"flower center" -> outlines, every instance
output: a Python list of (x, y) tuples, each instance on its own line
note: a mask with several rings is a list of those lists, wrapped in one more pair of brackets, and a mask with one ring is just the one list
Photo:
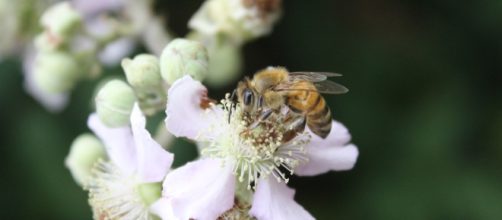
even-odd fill
[(288, 114), (278, 113), (274, 113), (266, 119), (262, 121), (256, 122), (257, 118), (249, 118), (242, 110), (239, 106), (232, 103), (227, 95), (226, 99), (222, 100), (221, 104), (224, 110), (223, 119), (211, 127), (209, 133), (216, 134), (209, 142), (209, 146), (202, 150), (202, 154), (208, 156), (221, 158), (228, 162), (234, 166), (233, 171), (240, 182), (247, 182), (247, 188), (251, 189), (259, 178), (267, 178), (270, 174), (279, 181), (288, 182), (288, 175), (292, 175), (297, 166), (308, 161), (305, 155), (305, 147), (310, 141), (310, 136), (305, 132), (295, 132), (295, 137), (285, 139), (285, 134), (290, 134), (293, 130), (285, 121)]
[(154, 218), (149, 213), (148, 206), (145, 202), (143, 197), (138, 189), (138, 183), (134, 177), (123, 173), (113, 163), (99, 160), (94, 167), (93, 173), (86, 188), (89, 192), (89, 202), (93, 211), (94, 219), (104, 220), (121, 219), (129, 219), (150, 220)]

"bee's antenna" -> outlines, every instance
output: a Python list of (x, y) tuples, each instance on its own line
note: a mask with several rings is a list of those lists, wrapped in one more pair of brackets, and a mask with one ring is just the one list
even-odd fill
[(228, 123), (230, 123), (230, 121), (233, 109), (235, 107), (236, 103), (236, 101), (235, 103), (237, 89), (234, 89), (230, 97), (230, 99), (232, 102), (230, 106), (229, 114), (228, 119)]

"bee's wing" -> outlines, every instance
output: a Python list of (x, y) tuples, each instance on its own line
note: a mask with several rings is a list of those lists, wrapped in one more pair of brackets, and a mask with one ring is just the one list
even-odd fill
[(291, 86), (291, 83), (286, 83), (276, 86), (275, 91), (308, 91), (321, 93), (330, 94), (340, 94), (347, 93), (349, 90), (344, 86), (340, 84), (334, 82), (332, 81), (326, 80), (324, 81), (316, 82), (312, 82), (316, 89), (307, 89), (295, 88)]
[(326, 80), (327, 81), (315, 82), (313, 83), (317, 89), (317, 90), (320, 93), (333, 94), (343, 94), (348, 92), (349, 91), (346, 87), (342, 85), (332, 81)]
[(302, 71), (298, 72), (291, 72), (290, 71), (289, 76), (291, 80), (305, 80), (313, 82), (320, 82), (325, 80), (329, 77), (338, 77), (342, 76), (342, 75), (338, 73), (324, 72), (313, 72)]

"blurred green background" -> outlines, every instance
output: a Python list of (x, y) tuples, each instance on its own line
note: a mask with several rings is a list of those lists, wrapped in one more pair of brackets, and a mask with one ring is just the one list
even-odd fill
[[(318, 1), (288, 0), (284, 6), (284, 16), (271, 35), (248, 44), (244, 49), (245, 73), (250, 75), (255, 71), (270, 65), (280, 65), (295, 70), (329, 71), (343, 73), (344, 77), (337, 79), (351, 90), (348, 94), (327, 97), (336, 118), (347, 126), (360, 150), (360, 156), (355, 168), (349, 172), (332, 173), (310, 178), (293, 178), (289, 185), (297, 189), (296, 200), (319, 219), (502, 219), (502, 0), (465, 1), (439, 0), (404, 1), (392, 0), (330, 0)], [(64, 165), (64, 159), (75, 136), (87, 131), (86, 118), (92, 110), (91, 99), (95, 82), (84, 82), (73, 92), (71, 103), (61, 114), (50, 114), (23, 91), (20, 61), (13, 58), (0, 63), (0, 121), (2, 128), (0, 135), (0, 207), (0, 219), (91, 219), (86, 193), (76, 185)], [(179, 35), (187, 33), (186, 24), (191, 15), (201, 5), (202, 0), (158, 1), (157, 11), (168, 15), (169, 25)], [(174, 151), (185, 152), (177, 155), (177, 165), (193, 157), (195, 150), (184, 141), (178, 141)], [(232, 85), (222, 90), (211, 89), (211, 93), (218, 97), (232, 89)], [(107, 70), (107, 75), (122, 74), (119, 67)]]

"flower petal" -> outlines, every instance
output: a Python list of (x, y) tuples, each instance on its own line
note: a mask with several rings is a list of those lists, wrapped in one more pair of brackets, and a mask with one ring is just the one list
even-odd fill
[(260, 220), (304, 220), (313, 219), (315, 218), (300, 205), (294, 200), (295, 191), (282, 182), (278, 182), (273, 178), (261, 179), (254, 194), (252, 207), (249, 213)]
[(175, 81), (168, 92), (168, 101), (166, 109), (167, 118), (166, 119), (166, 126), (169, 132), (178, 137), (186, 137), (192, 139), (196, 139), (200, 140), (206, 138), (199, 136), (203, 131), (207, 131), (211, 125), (217, 123), (221, 116), (222, 110), (216, 107), (211, 107), (205, 110), (206, 109), (201, 108), (201, 100), (206, 99), (207, 97), (207, 90), (199, 81), (193, 80), (191, 76), (187, 75), (182, 78)]
[(170, 42), (172, 38), (169, 34), (165, 29), (163, 20), (158, 17), (152, 17), (146, 25), (144, 30), (141, 36), (142, 37), (142, 41), (147, 49), (154, 54), (160, 57), (161, 54), (165, 46)]
[(175, 217), (173, 212), (171, 202), (169, 199), (165, 198), (161, 198), (151, 205), (150, 210), (152, 213), (158, 216), (163, 220), (176, 220), (179, 219)]
[[(309, 162), (295, 169), (296, 174), (302, 176), (310, 176), (322, 174), (332, 170), (339, 171), (352, 169), (357, 160), (359, 152), (357, 147), (352, 144), (346, 144), (350, 141), (351, 137), (347, 129), (340, 123), (333, 120), (331, 132), (326, 139), (322, 139), (314, 134), (312, 134), (312, 139), (308, 146), (306, 147), (307, 155)], [(309, 133), (311, 131), (307, 128), (306, 128)]]
[(169, 173), (166, 178), (163, 184), (163, 197), (170, 199), (175, 216), (180, 219), (187, 219), (210, 220), (215, 219), (232, 207), (234, 203), (235, 183), (235, 178), (232, 174), (231, 165), (222, 166), (222, 161), (217, 159), (202, 159), (197, 161), (189, 163)]
[(99, 57), (100, 61), (104, 63), (105, 65), (112, 66), (119, 64), (122, 59), (131, 53), (134, 49), (136, 45), (135, 39), (131, 37), (124, 37), (110, 43), (100, 52)]
[(136, 169), (137, 160), (134, 145), (134, 141), (132, 135), (131, 130), (129, 126), (117, 128), (110, 128), (103, 124), (95, 112), (88, 118), (88, 126), (103, 142), (108, 155), (115, 165), (119, 167), (121, 170), (127, 174), (132, 174)]
[(173, 155), (165, 150), (153, 139), (148, 131), (145, 127), (146, 125), (146, 120), (139, 107), (136, 103), (131, 114), (131, 124), (137, 156), (137, 160), (138, 164), (137, 169), (138, 174), (142, 182), (160, 182), (165, 176), (172, 164), (173, 160)]
[(120, 0), (73, 0), (72, 2), (77, 10), (82, 13), (86, 16), (95, 16), (98, 14), (109, 11), (117, 11), (124, 5), (124, 1)]
[(311, 133), (312, 138), (309, 145), (312, 146), (316, 147), (341, 146), (345, 145), (351, 140), (351, 136), (347, 129), (344, 125), (337, 121), (333, 120), (332, 123), (332, 127), (330, 132), (328, 136), (324, 139), (323, 139), (316, 135), (312, 132), (306, 127), (307, 132)]

